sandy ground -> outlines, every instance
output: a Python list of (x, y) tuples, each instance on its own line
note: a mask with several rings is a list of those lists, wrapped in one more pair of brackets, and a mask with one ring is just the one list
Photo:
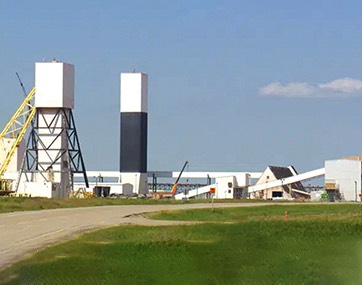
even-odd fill
[[(38, 250), (52, 244), (61, 243), (90, 230), (125, 224), (134, 224), (148, 226), (156, 226), (182, 224), (194, 224), (195, 222), (161, 221), (146, 219), (141, 214), (166, 210), (188, 209), (203, 208), (211, 208), (212, 204), (183, 204), (181, 205), (140, 205), (110, 206), (79, 208), (60, 209), (9, 213), (0, 215), (0, 271), (17, 261), (24, 259)], [(214, 208), (227, 207), (244, 207), (270, 205), (270, 203), (223, 203), (221, 204), (214, 204)]]

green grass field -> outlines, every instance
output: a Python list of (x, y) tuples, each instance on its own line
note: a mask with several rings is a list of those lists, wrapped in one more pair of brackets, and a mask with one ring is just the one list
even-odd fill
[[(0, 197), (0, 213), (5, 213), (9, 212), (37, 210), (61, 208), (84, 207), (114, 205), (136, 205), (143, 204), (147, 205), (168, 204), (199, 203), (211, 203), (211, 200), (195, 200), (184, 201), (169, 199), (162, 199), (158, 200), (148, 199), (128, 199), (106, 198), (72, 199), (67, 199), (63, 200), (55, 199), (27, 197)], [(261, 201), (255, 200), (215, 200), (216, 203), (235, 202), (252, 203)]]
[[(0, 273), (0, 278), (3, 284), (289, 284), (362, 284), (362, 209), (360, 205), (304, 205), (292, 206), (283, 205), (266, 207), (194, 210), (162, 213), (152, 218), (212, 221), (208, 223), (190, 226), (151, 227), (127, 226), (115, 227), (86, 234), (72, 241), (46, 249)], [(283, 220), (286, 208), (288, 212), (288, 221)]]
[(192, 221), (223, 222), (236, 222), (259, 221), (281, 221), (285, 220), (286, 210), (289, 221), (302, 221), (335, 220), (333, 221), (342, 220), (352, 222), (357, 222), (362, 219), (362, 204), (310, 204), (290, 205), (286, 204), (284, 205), (270, 205), (270, 206), (234, 208), (228, 209), (217, 208), (206, 211), (201, 209), (173, 211), (163, 211), (154, 214), (150, 214), (149, 217), (155, 219), (169, 220)]
[(49, 209), (64, 208), (83, 207), (102, 206), (109, 205), (123, 205), (146, 204), (179, 204), (183, 201), (167, 200), (138, 199), (127, 199), (105, 198), (99, 198), (77, 199), (75, 198), (62, 200), (58, 199), (54, 199), (29, 197), (0, 197), (0, 213), (5, 213), (9, 212), (22, 211), (38, 210)]

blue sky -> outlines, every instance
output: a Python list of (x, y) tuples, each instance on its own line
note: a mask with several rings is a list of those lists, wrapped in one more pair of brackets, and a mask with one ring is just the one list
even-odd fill
[(0, 126), (4, 126), (22, 100), (22, 93), (14, 72), (19, 73), (28, 91), (34, 84), (34, 62), (55, 59), (74, 64), (76, 69), (76, 97), (75, 118), (88, 170), (118, 170), (119, 160), (119, 73), (135, 69), (149, 74), (149, 121), (148, 170), (178, 170), (186, 159), (190, 161), (189, 170), (242, 171), (264, 170), (267, 165), (294, 165), (299, 172), (324, 166), (324, 160), (362, 154), (362, 137), (360, 116), (362, 103), (362, 16), (362, 1), (279, 1), (206, 0), (202, 1), (181, 0), (77, 1), (18, 1), (2, 0), (0, 6)]

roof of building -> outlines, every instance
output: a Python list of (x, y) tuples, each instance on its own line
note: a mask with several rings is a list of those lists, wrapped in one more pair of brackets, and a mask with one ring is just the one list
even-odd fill
[(347, 157), (343, 157), (343, 159), (349, 160), (353, 160), (362, 161), (362, 156), (349, 156)]
[[(289, 177), (294, 176), (294, 174), (290, 168), (292, 168), (294, 171), (296, 175), (297, 173), (297, 172), (293, 166), (288, 167), (270, 166), (269, 167), (269, 168), (272, 172), (277, 180), (281, 180), (280, 179)], [(305, 188), (304, 187), (301, 182), (296, 182), (291, 184), (292, 189), (294, 189), (306, 192)], [(283, 190), (289, 192), (289, 188), (287, 185), (283, 185)]]

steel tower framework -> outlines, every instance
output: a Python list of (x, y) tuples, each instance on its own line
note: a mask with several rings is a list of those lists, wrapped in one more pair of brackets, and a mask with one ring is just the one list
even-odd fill
[[(41, 175), (43, 179), (49, 182), (53, 182), (53, 178), (56, 173), (63, 175), (69, 175), (70, 187), (73, 188), (73, 173), (82, 173), (87, 189), (89, 186), (88, 179), (86, 174), (86, 170), (73, 115), (72, 110), (68, 108), (57, 108), (54, 116), (48, 117), (44, 115), (45, 111), (50, 109), (37, 108), (32, 129), (29, 136), (21, 172), (26, 177), (26, 181), (33, 181), (36, 174)], [(55, 146), (55, 142), (62, 136), (66, 136), (66, 146), (60, 148)], [(39, 152), (45, 153), (47, 163), (42, 163)], [(51, 134), (51, 141), (44, 141), (45, 138), (44, 133)], [(59, 171), (55, 170), (54, 166), (61, 163)], [(40, 126), (39, 121), (46, 122)]]

